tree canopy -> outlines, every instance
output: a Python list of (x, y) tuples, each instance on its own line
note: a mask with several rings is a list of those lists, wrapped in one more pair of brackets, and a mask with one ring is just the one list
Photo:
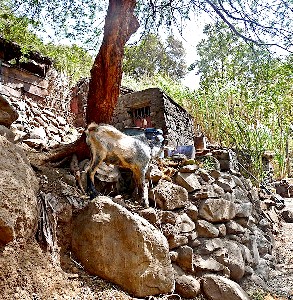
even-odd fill
[[(136, 0), (136, 11), (143, 32), (157, 32), (162, 26), (167, 30), (173, 30), (176, 28), (182, 31), (187, 21), (191, 20), (194, 22), (202, 16), (207, 16), (213, 20), (223, 21), (233, 33), (239, 36), (246, 42), (254, 42), (258, 44), (263, 44), (274, 45), (292, 51), (292, 22), (293, 4), (291, 0), (239, 0), (237, 1), (225, 0)], [(1, 2), (9, 6), (18, 15), (26, 16), (40, 25), (39, 28), (44, 28), (50, 26), (57, 33), (62, 34), (72, 39), (79, 40), (88, 44), (90, 48), (96, 47), (105, 15), (105, 13), (108, 3), (105, 1), (99, 1), (81, 0), (77, 1), (69, 0), (65, 1), (45, 0), (33, 1), (35, 0), (1, 0)]]
[(211, 20), (224, 22), (232, 33), (240, 37), (246, 42), (253, 42), (259, 45), (266, 44), (272, 46), (276, 46), (287, 50), (292, 51), (292, 24), (293, 2), (290, 0), (278, 0), (274, 1), (268, 0), (239, 0), (235, 1), (227, 0), (163, 0), (151, 1), (142, 0), (138, 2), (138, 7), (141, 13), (140, 18), (142, 26), (148, 30), (161, 27), (169, 28), (173, 25), (183, 31), (186, 20), (191, 20), (195, 22), (202, 16), (208, 16)]
[(185, 52), (181, 41), (177, 40), (172, 36), (168, 36), (165, 42), (161, 40), (159, 36), (154, 34), (148, 34), (136, 45), (126, 46), (123, 67), (123, 72), (137, 79), (143, 76), (154, 76), (158, 74), (167, 76), (174, 80), (183, 78), (186, 73)]

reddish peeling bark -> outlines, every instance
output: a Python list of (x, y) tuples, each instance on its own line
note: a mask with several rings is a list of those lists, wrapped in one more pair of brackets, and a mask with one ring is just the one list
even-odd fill
[[(136, 0), (109, 0), (109, 4), (107, 14), (105, 21), (104, 36), (102, 44), (91, 71), (91, 77), (89, 85), (89, 90), (87, 103), (86, 120), (88, 125), (92, 122), (101, 123), (111, 123), (114, 110), (117, 103), (122, 76), (122, 63), (124, 52), (124, 46), (132, 34), (138, 29), (139, 25), (137, 18), (134, 15)], [(85, 141), (84, 133), (79, 140), (72, 144), (64, 146), (51, 152), (48, 156), (47, 161), (56, 161), (77, 154), (78, 159), (81, 160), (90, 156), (89, 149)]]
[(136, 4), (136, 0), (109, 0), (108, 12), (105, 20), (104, 35), (102, 45), (93, 65), (91, 72), (91, 78), (89, 84), (89, 89), (87, 105), (86, 118), (87, 124), (92, 122), (101, 123), (111, 123), (114, 110), (118, 99), (122, 75), (122, 63), (124, 52), (124, 46), (132, 34), (138, 29), (139, 25), (137, 19), (134, 15), (134, 9)]

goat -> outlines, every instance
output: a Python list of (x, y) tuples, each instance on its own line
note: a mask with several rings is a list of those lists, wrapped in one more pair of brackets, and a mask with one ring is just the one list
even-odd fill
[(87, 191), (91, 199), (95, 198), (98, 194), (94, 185), (94, 177), (97, 170), (102, 162), (119, 166), (120, 167), (129, 169), (132, 171), (135, 184), (135, 188), (133, 196), (136, 199), (142, 201), (142, 204), (148, 207), (149, 203), (148, 202), (147, 191), (145, 183), (145, 176), (151, 157), (151, 150), (149, 146), (136, 138), (124, 134), (111, 125), (91, 123), (87, 128), (85, 132), (86, 134), (86, 141), (91, 151), (91, 158), (90, 165), (87, 171), (88, 180)]

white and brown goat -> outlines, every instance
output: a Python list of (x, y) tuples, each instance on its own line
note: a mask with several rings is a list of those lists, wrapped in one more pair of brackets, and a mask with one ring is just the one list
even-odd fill
[(151, 150), (149, 146), (136, 138), (127, 135), (121, 132), (111, 125), (91, 123), (85, 131), (87, 144), (89, 145), (91, 152), (91, 159), (89, 169), (87, 170), (88, 178), (87, 191), (92, 199), (98, 195), (94, 185), (94, 177), (97, 170), (102, 162), (119, 166), (120, 167), (129, 169), (132, 171), (135, 184), (135, 188), (133, 196), (136, 199), (142, 201), (143, 206), (148, 206), (148, 201), (147, 190), (145, 182), (145, 176), (151, 157)]

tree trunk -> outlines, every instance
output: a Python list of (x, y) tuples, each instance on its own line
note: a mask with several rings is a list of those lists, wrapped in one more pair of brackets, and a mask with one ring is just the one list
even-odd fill
[(89, 84), (89, 89), (86, 116), (87, 125), (92, 122), (101, 123), (111, 123), (113, 114), (119, 95), (122, 76), (122, 63), (124, 52), (124, 46), (132, 34), (138, 29), (139, 25), (137, 18), (133, 15), (134, 11), (136, 0), (109, 0), (109, 5), (105, 21), (104, 34), (102, 45), (93, 65), (91, 72), (91, 78)]
[[(87, 125), (92, 122), (101, 123), (111, 123), (114, 110), (118, 100), (122, 76), (122, 63), (124, 52), (124, 48), (126, 43), (132, 34), (138, 29), (139, 25), (138, 21), (134, 14), (136, 0), (109, 0), (109, 4), (104, 29), (104, 36), (102, 44), (91, 71), (91, 78), (89, 84), (89, 90), (87, 104), (86, 117)], [(79, 140), (72, 144), (64, 146), (51, 152), (48, 156), (48, 161), (56, 161), (72, 155), (76, 153), (79, 160), (89, 157), (89, 150), (85, 140), (84, 133)]]

